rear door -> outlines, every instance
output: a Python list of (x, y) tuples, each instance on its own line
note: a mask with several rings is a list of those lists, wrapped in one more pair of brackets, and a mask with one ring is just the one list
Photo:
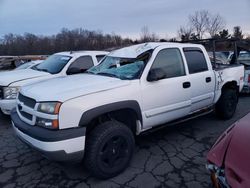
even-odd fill
[(213, 102), (215, 86), (215, 80), (214, 72), (211, 68), (209, 69), (206, 58), (205, 57), (202, 50), (199, 48), (195, 48), (191, 47), (193, 48), (185, 48), (183, 49), (188, 67), (189, 73), (189, 77), (191, 84), (191, 113), (211, 105)]

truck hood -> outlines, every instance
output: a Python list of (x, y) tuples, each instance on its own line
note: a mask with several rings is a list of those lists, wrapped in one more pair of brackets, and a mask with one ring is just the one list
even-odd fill
[(122, 80), (105, 76), (85, 74), (81, 74), (77, 75), (67, 76), (55, 78), (37, 83), (29, 85), (22, 87), (21, 92), (24, 95), (34, 99), (38, 102), (43, 101), (58, 101), (63, 102), (70, 99), (90, 94), (99, 92), (116, 88), (128, 85), (131, 82), (127, 80)]
[(0, 74), (0, 85), (3, 86), (9, 86), (11, 84), (16, 82), (25, 80), (35, 78), (41, 77), (45, 76), (50, 75), (49, 73), (38, 71), (30, 69), (24, 69), (22, 70), (17, 70), (2, 72)]

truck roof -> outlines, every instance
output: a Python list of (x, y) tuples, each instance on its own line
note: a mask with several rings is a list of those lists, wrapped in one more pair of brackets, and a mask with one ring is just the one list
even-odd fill
[(173, 47), (171, 48), (177, 47), (175, 48), (194, 47), (201, 47), (203, 46), (199, 44), (183, 43), (165, 42), (150, 42), (148, 43), (144, 43), (131, 46), (115, 50), (109, 53), (108, 56), (117, 57), (135, 58), (139, 56), (141, 54), (149, 50), (152, 50), (160, 46)]
[(67, 51), (63, 52), (55, 53), (58, 55), (64, 55), (74, 57), (76, 57), (84, 55), (105, 55), (109, 53), (110, 52), (104, 51)]

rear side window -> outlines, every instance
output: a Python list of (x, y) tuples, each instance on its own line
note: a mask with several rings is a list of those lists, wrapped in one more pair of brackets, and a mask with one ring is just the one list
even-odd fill
[(106, 56), (104, 55), (97, 55), (96, 57), (98, 62), (100, 62), (100, 60), (101, 60)]
[(208, 69), (207, 63), (203, 53), (200, 49), (196, 48), (186, 48), (185, 47), (184, 52), (186, 59), (189, 71), (190, 74), (192, 74), (207, 71)]
[(158, 69), (160, 69), (165, 73), (166, 77), (164, 78), (169, 78), (182, 76), (185, 75), (185, 70), (181, 54), (179, 50), (180, 49), (162, 49), (157, 55), (151, 68), (151, 70)]
[(94, 64), (91, 56), (83, 56), (81, 57), (80, 57), (73, 62), (70, 66), (69, 68), (77, 68), (82, 70), (86, 70), (92, 67), (93, 65), (94, 67)]

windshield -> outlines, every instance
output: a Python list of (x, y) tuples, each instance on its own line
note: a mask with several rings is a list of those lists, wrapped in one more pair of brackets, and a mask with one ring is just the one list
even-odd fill
[(244, 59), (249, 60), (250, 60), (250, 52), (243, 52), (242, 54), (241, 52), (238, 58), (240, 60), (246, 60)]
[(87, 72), (88, 73), (99, 75), (114, 77), (124, 80), (138, 79), (140, 76), (143, 70), (151, 55), (151, 50), (149, 53), (149, 51), (142, 54), (136, 58), (126, 58), (107, 56), (105, 57), (100, 64), (89, 69)]
[(40, 64), (34, 67), (32, 67), (32, 69), (40, 71), (49, 72), (47, 73), (55, 74), (59, 73), (69, 61), (71, 58), (70, 56), (60, 55), (52, 55)]
[(29, 66), (31, 66), (35, 63), (31, 62), (30, 62), (23, 64), (17, 67), (15, 70), (27, 69), (31, 67)]

